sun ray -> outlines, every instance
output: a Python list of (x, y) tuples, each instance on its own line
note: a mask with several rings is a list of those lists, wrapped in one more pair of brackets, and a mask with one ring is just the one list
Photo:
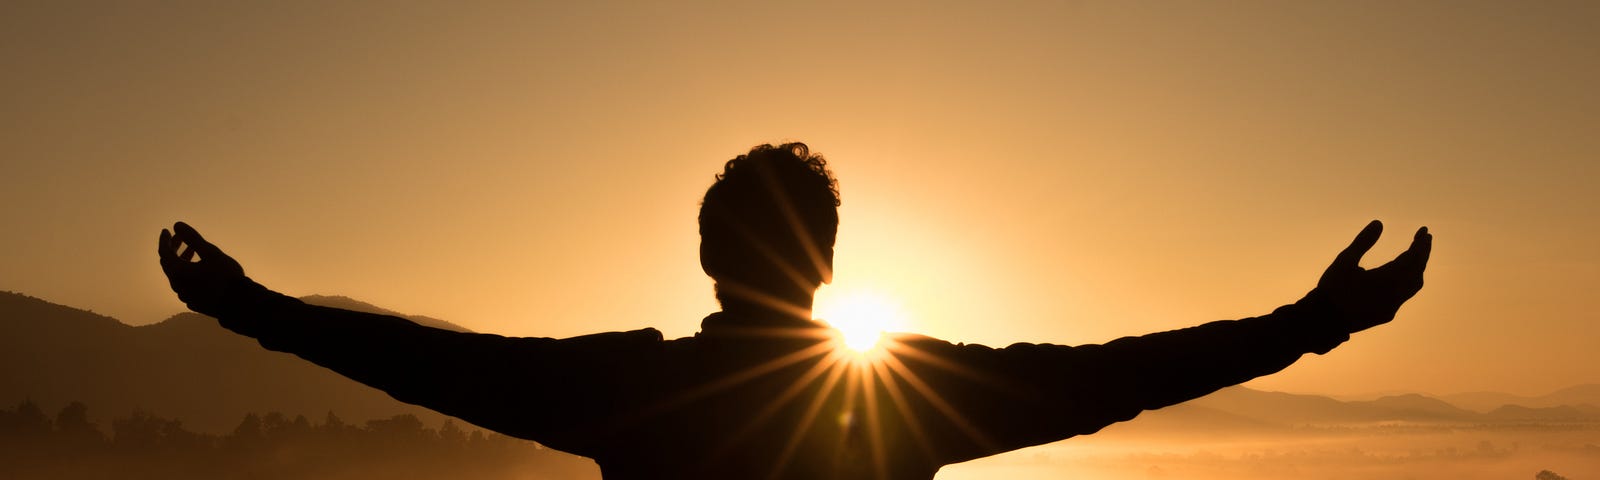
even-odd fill
[(716, 450), (723, 453), (735, 446), (745, 437), (763, 424), (780, 409), (786, 405), (825, 373), (847, 359), (834, 352), (826, 356), (812, 367), (747, 421), (744, 426), (724, 440), (723, 445)]
[(717, 282), (719, 292), (725, 293), (787, 315), (793, 318), (803, 320), (809, 320), (812, 315), (811, 309), (795, 304), (757, 288), (752, 287), (733, 281), (724, 279)]
[(831, 278), (831, 263), (825, 260), (818, 245), (816, 245), (809, 229), (801, 219), (786, 191), (777, 181), (772, 172), (765, 170), (758, 170), (774, 196), (775, 201), (792, 231), (801, 241), (801, 245), (816, 271), (824, 279)]
[(839, 439), (840, 442), (847, 442), (853, 433), (860, 419), (856, 418), (856, 406), (860, 393), (860, 386), (858, 381), (862, 373), (858, 362), (851, 361), (845, 365), (845, 377), (843, 384), (842, 404), (839, 410), (841, 416), (832, 420), (839, 423), (846, 438)]
[(913, 439), (930, 460), (935, 458), (935, 454), (918, 418), (912, 410), (898, 382), (890, 372), (885, 362), (879, 360), (871, 363), (877, 378), (884, 383), (885, 389), (910, 432)]
[(795, 450), (814, 421), (827, 399), (832, 393), (840, 378), (845, 373), (844, 362), (839, 362), (830, 369), (830, 373), (817, 395), (808, 406), (779, 456), (774, 462), (772, 474), (768, 478), (776, 478), (792, 457)]
[(653, 405), (629, 417), (630, 420), (637, 420), (666, 412), (758, 377), (816, 356), (830, 353), (834, 347), (827, 342), (820, 342), (811, 346), (732, 373), (683, 392)]
[[(798, 287), (808, 290), (817, 288), (815, 282), (806, 276), (787, 260), (788, 258), (774, 250), (771, 246), (762, 241), (763, 239), (750, 230), (747, 226), (738, 223), (735, 227), (748, 244), (754, 246), (771, 264), (775, 266), (792, 282)], [(807, 245), (812, 244), (808, 238), (800, 237), (803, 243)]]
[(860, 420), (856, 414), (858, 399), (860, 395), (860, 385), (859, 381), (862, 372), (857, 362), (850, 362), (846, 367), (842, 407), (840, 408), (841, 416), (835, 420), (843, 426), (842, 430), (847, 437), (851, 435)]
[(861, 387), (867, 415), (867, 423), (872, 460), (876, 477), (880, 479), (888, 478), (886, 454), (877, 397), (874, 382), (874, 371), (871, 364), (877, 361), (857, 362), (856, 367), (860, 373)]
[(944, 416), (953, 423), (966, 435), (976, 442), (983, 448), (991, 451), (996, 449), (996, 443), (985, 435), (936, 391), (893, 355), (884, 355), (883, 360), (893, 372), (898, 374), (915, 390), (933, 405)]
[(884, 348), (897, 354), (950, 372), (997, 389), (1020, 395), (1019, 389), (1002, 381), (991, 375), (987, 375), (970, 367), (922, 350), (906, 343), (891, 339), (885, 342)]

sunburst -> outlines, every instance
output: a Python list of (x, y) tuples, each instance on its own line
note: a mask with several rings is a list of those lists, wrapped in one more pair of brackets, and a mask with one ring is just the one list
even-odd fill
[(887, 297), (867, 290), (855, 290), (819, 298), (816, 310), (818, 319), (824, 321), (839, 332), (841, 346), (857, 354), (863, 354), (881, 348), (884, 333), (905, 327), (905, 316), (897, 305)]

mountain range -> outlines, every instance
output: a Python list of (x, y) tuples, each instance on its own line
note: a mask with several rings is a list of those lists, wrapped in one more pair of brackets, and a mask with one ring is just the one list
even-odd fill
[[(245, 413), (273, 411), (319, 419), (331, 411), (346, 419), (363, 420), (410, 413), (433, 425), (443, 420), (443, 415), (391, 399), (385, 394), (287, 354), (264, 350), (254, 340), (225, 331), (213, 319), (194, 313), (179, 313), (159, 323), (134, 327), (105, 316), (15, 293), (0, 292), (0, 405), (30, 399), (49, 410), (73, 401), (84, 402), (101, 422), (137, 410), (180, 420), (193, 432), (224, 433), (236, 427)], [(1142, 415), (1133, 425), (1133, 429), (1202, 432), (1272, 430), (1303, 426), (1398, 424), (1485, 424), (1531, 422), (1600, 422), (1600, 384), (1583, 384), (1534, 398), (1487, 392), (1432, 397), (1419, 394), (1392, 395), (1366, 401), (1343, 401), (1325, 396), (1263, 391), (1234, 386), (1189, 402)], [(441, 319), (404, 315), (342, 296), (309, 296), (301, 299), (309, 303), (399, 316), (423, 325), (458, 331), (469, 330)]]
[[(226, 433), (239, 424), (245, 413), (279, 411), (290, 417), (302, 415), (319, 420), (331, 411), (346, 419), (358, 421), (411, 413), (433, 425), (445, 417), (430, 410), (398, 402), (387, 395), (288, 354), (264, 350), (254, 340), (222, 329), (213, 318), (194, 313), (180, 313), (154, 325), (130, 326), (112, 318), (22, 295), (0, 292), (0, 405), (31, 399), (50, 412), (74, 400), (88, 405), (90, 414), (107, 426), (109, 418), (137, 411), (183, 420), (185, 428), (197, 432)], [(309, 303), (394, 314), (345, 297), (305, 297)], [(405, 317), (415, 322), (460, 331), (467, 329), (437, 319)]]

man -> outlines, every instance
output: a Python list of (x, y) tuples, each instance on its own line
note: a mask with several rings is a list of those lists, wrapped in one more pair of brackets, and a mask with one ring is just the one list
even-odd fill
[(488, 428), (596, 460), (606, 479), (681, 478), (930, 479), (941, 466), (1093, 432), (1148, 410), (1175, 404), (1287, 367), (1306, 352), (1325, 353), (1356, 332), (1391, 320), (1402, 303), (1419, 291), (1432, 240), (1423, 227), (1409, 249), (1387, 264), (1367, 271), (1357, 262), (1378, 239), (1382, 226), (1374, 220), (1336, 258), (1307, 297), (1265, 315), (1077, 347), (1019, 343), (999, 350), (913, 335), (893, 335), (881, 353), (862, 355), (845, 353), (829, 327), (810, 318), (813, 293), (830, 279), (839, 200), (836, 185), (822, 157), (810, 153), (804, 144), (762, 145), (728, 162), (706, 194), (699, 216), (702, 267), (713, 279), (722, 311), (707, 316), (698, 335), (667, 341), (654, 329), (557, 339), (461, 333), (420, 326), (400, 318), (309, 305), (269, 290), (245, 277), (241, 266), (183, 222), (159, 236), (160, 263), (181, 300), (235, 332), (256, 338), (267, 349), (292, 353), (394, 396)]

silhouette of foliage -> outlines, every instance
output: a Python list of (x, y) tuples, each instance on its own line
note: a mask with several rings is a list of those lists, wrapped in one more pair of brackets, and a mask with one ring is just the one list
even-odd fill
[(109, 437), (90, 418), (88, 406), (78, 401), (65, 405), (52, 421), (35, 402), (27, 401), (0, 410), (0, 479), (166, 478), (175, 479), (202, 478), (343, 479), (372, 478), (599, 478), (591, 461), (542, 448), (533, 443), (475, 430), (468, 432), (454, 421), (447, 421), (435, 431), (411, 414), (367, 421), (364, 427), (352, 426), (330, 411), (321, 423), (315, 424), (300, 414), (291, 419), (279, 412), (247, 413), (230, 433), (220, 436), (188, 431), (181, 421), (138, 410), (112, 420)]
[(56, 416), (55, 423), (55, 428), (60, 441), (64, 446), (80, 448), (97, 448), (104, 444), (105, 438), (96, 425), (89, 421), (87, 415), (87, 406), (80, 402), (74, 401), (65, 406)]
[(1554, 472), (1547, 470), (1543, 470), (1536, 475), (1535, 480), (1567, 480), (1567, 478)]

